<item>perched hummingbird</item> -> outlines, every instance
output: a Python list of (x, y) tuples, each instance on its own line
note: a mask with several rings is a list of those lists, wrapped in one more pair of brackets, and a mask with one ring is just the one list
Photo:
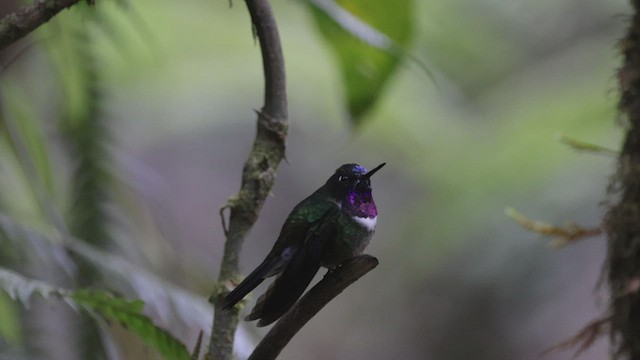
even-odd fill
[(333, 269), (352, 257), (362, 254), (374, 233), (377, 220), (377, 209), (372, 196), (370, 177), (385, 165), (384, 163), (369, 171), (357, 164), (345, 164), (338, 168), (325, 184), (297, 205), (288, 216), (272, 249), (260, 265), (226, 296), (223, 306), (225, 310), (230, 309), (266, 278), (278, 275), (276, 279), (259, 299), (249, 315), (245, 316), (246, 321), (259, 320), (257, 326), (266, 326), (280, 318), (300, 297), (321, 266)]

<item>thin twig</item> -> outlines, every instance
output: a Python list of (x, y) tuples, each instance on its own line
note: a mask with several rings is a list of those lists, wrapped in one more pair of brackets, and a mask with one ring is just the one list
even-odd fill
[(222, 207), (221, 207), (219, 211), (219, 214), (221, 219), (221, 223), (225, 237), (228, 236), (228, 229), (226, 219), (224, 213), (225, 210), (230, 208), (228, 207), (230, 206), (226, 205)]
[(265, 92), (264, 105), (258, 113), (256, 137), (251, 151), (243, 169), (241, 188), (237, 195), (233, 196), (226, 205), (230, 210), (225, 246), (217, 285), (211, 297), (215, 310), (214, 320), (209, 347), (209, 355), (216, 360), (232, 360), (234, 336), (238, 321), (238, 308), (227, 311), (222, 311), (222, 303), (225, 295), (229, 292), (231, 285), (239, 275), (239, 263), (238, 259), (245, 236), (254, 224), (264, 203), (274, 184), (277, 167), (284, 157), (286, 139), (288, 128), (284, 61), (275, 19), (268, 0), (246, 0), (253, 27), (258, 37), (262, 53), (265, 81)]
[(194, 360), (198, 360), (199, 358), (201, 347), (203, 336), (203, 331), (201, 330), (198, 335), (196, 343), (194, 347), (194, 349), (191, 355), (191, 359)]
[(275, 359), (297, 332), (318, 312), (329, 302), (349, 286), (378, 265), (378, 261), (375, 257), (368, 255), (360, 255), (349, 260), (337, 269), (329, 273), (300, 299), (273, 327), (256, 347), (249, 360), (266, 360)]
[(505, 209), (505, 214), (526, 229), (544, 236), (548, 236), (556, 238), (549, 244), (553, 248), (560, 248), (575, 243), (580, 240), (601, 235), (604, 231), (602, 227), (584, 227), (574, 223), (570, 223), (564, 227), (551, 225), (543, 222), (531, 220), (516, 210), (510, 207)]
[(544, 351), (540, 356), (543, 357), (555, 352), (567, 350), (572, 348), (576, 348), (575, 352), (571, 359), (575, 359), (586, 350), (593, 345), (595, 341), (603, 337), (610, 331), (611, 317), (612, 316), (608, 315), (601, 318), (595, 319), (584, 327), (576, 334), (570, 338)]
[(61, 11), (79, 2), (81, 0), (37, 0), (32, 3), (22, 7), (16, 11), (3, 17), (0, 21), (0, 51), (10, 45), (17, 40), (25, 36), (43, 24), (49, 21), (50, 19)]
[(616, 157), (620, 154), (618, 151), (610, 149), (600, 145), (587, 142), (570, 137), (563, 134), (557, 134), (557, 140), (575, 150), (580, 151), (590, 152), (596, 154), (605, 156)]

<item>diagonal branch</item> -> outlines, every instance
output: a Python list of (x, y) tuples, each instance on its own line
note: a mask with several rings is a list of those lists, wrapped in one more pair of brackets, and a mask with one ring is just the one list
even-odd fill
[(265, 81), (265, 91), (264, 106), (258, 113), (256, 137), (252, 149), (244, 166), (240, 191), (226, 205), (230, 210), (229, 220), (223, 257), (216, 289), (211, 297), (215, 310), (214, 320), (209, 347), (210, 358), (218, 360), (227, 360), (232, 359), (234, 336), (238, 321), (238, 310), (222, 311), (222, 301), (239, 274), (238, 258), (245, 237), (255, 222), (264, 203), (274, 184), (276, 171), (285, 154), (285, 144), (288, 128), (284, 60), (276, 24), (269, 2), (265, 0), (246, 0), (253, 26), (254, 34), (258, 37), (262, 53)]
[(79, 2), (81, 0), (37, 0), (32, 3), (24, 6), (14, 12), (3, 17), (0, 21), (0, 51), (10, 45), (15, 41), (25, 36), (43, 24), (49, 21), (50, 19), (61, 11)]
[(276, 359), (282, 350), (299, 330), (318, 312), (329, 302), (349, 286), (378, 265), (378, 261), (375, 257), (368, 255), (360, 255), (349, 260), (337, 269), (326, 274), (324, 278), (304, 295), (274, 326), (261, 341), (250, 356), (248, 360), (267, 360)]

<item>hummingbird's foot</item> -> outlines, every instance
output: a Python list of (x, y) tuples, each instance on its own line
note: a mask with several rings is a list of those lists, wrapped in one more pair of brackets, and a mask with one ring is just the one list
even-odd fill
[(325, 273), (325, 277), (337, 271), (344, 266), (342, 265), (344, 264), (339, 264), (331, 268), (328, 268), (328, 270), (326, 274)]
[(326, 277), (330, 275), (335, 272), (338, 268), (338, 266), (335, 267), (331, 268), (330, 267), (327, 271), (324, 277)]

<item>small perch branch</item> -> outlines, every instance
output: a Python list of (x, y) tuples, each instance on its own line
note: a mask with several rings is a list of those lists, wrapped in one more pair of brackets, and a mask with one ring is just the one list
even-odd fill
[(230, 360), (233, 356), (233, 343), (238, 321), (238, 310), (222, 311), (222, 301), (239, 276), (239, 255), (245, 237), (257, 219), (260, 211), (275, 182), (275, 173), (285, 154), (285, 142), (288, 130), (288, 119), (284, 60), (275, 19), (268, 0), (245, 0), (250, 14), (255, 35), (258, 37), (262, 54), (265, 80), (265, 91), (264, 106), (258, 113), (256, 137), (251, 151), (243, 169), (241, 188), (237, 195), (229, 199), (228, 203), (224, 208), (230, 208), (228, 228), (225, 228), (226, 241), (217, 285), (211, 297), (215, 310), (213, 326), (209, 346), (209, 355), (214, 360)]
[(249, 360), (266, 360), (275, 359), (297, 332), (317, 313), (328, 303), (348, 287), (378, 265), (378, 261), (375, 257), (368, 255), (360, 255), (349, 260), (337, 269), (326, 274), (324, 278), (304, 295), (273, 327), (256, 347)]
[(24, 6), (14, 12), (3, 17), (0, 21), (0, 51), (10, 45), (17, 40), (25, 36), (43, 24), (49, 21), (50, 19), (61, 11), (79, 2), (81, 0), (37, 0), (32, 3)]

